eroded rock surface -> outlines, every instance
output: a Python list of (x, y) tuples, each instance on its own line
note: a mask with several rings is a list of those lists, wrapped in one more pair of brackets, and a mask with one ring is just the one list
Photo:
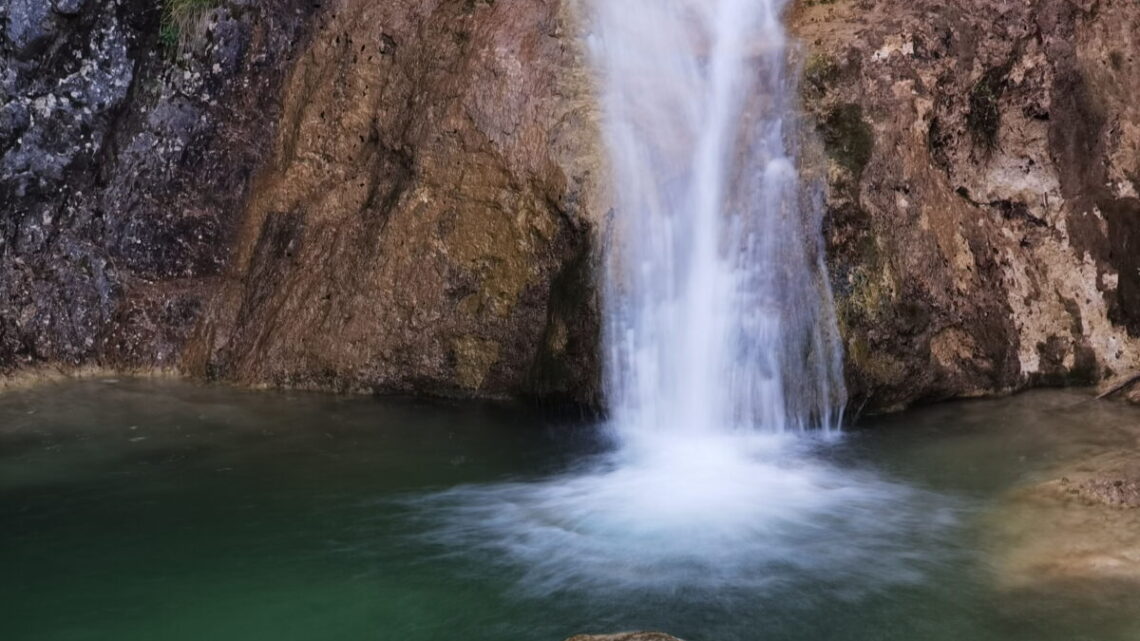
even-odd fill
[(893, 407), (917, 400), (979, 395), (1043, 384), (1085, 383), (1135, 369), (1140, 357), (1140, 111), (1134, 98), (1140, 88), (1140, 7), (1130, 0), (1009, 2), (986, 0), (950, 3), (927, 0), (838, 0), (797, 3), (791, 18), (794, 31), (805, 41), (803, 99), (825, 147), (830, 188), (825, 232), (847, 353), (851, 391), (874, 407)]
[(0, 299), (0, 376), (40, 365), (172, 371), (235, 382), (320, 388), (502, 396), (528, 394), (592, 403), (596, 388), (596, 322), (591, 263), (595, 162), (591, 101), (586, 98), (576, 31), (562, 1), (496, 3), (480, 0), (339, 0), (331, 2), (219, 0), (172, 38), (159, 2), (136, 0), (1, 1), (0, 9)]
[(179, 365), (181, 351), (229, 258), (232, 234), (252, 176), (269, 152), (281, 81), (304, 31), (313, 3), (290, 0), (272, 3), (232, 2), (202, 14), (192, 49), (174, 52), (160, 41), (161, 3), (138, 0), (35, 1), (5, 0), (0, 7), (0, 129), (0, 374), (44, 364), (67, 367), (101, 365), (121, 369), (169, 369)]
[(529, 393), (589, 402), (596, 387), (597, 319), (592, 300), (591, 261), (596, 165), (592, 101), (571, 16), (559, 0), (520, 3), (349, 0), (322, 16), (313, 40), (290, 73), (273, 158), (258, 179), (234, 242), (233, 263), (192, 345), (187, 368), (230, 380), (308, 387), (506, 396)]

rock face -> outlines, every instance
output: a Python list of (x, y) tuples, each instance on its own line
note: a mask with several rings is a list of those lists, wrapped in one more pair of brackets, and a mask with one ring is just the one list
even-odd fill
[(800, 1), (791, 14), (792, 29), (804, 42), (802, 94), (828, 159), (827, 243), (848, 361), (848, 379), (856, 403), (888, 408), (917, 400), (979, 395), (1043, 384), (1085, 383), (1135, 369), (1140, 355), (1140, 113), (1133, 96), (1140, 90), (1140, 6), (1130, 0), (1011, 2), (984, 0), (950, 3), (922, 0)]
[(259, 177), (235, 238), (231, 267), (190, 348), (189, 369), (232, 380), (303, 386), (437, 393), (558, 394), (587, 402), (594, 389), (593, 355), (597, 324), (589, 294), (594, 148), (589, 87), (565, 9), (559, 1), (519, 3), (352, 0), (322, 16), (311, 43), (290, 73), (272, 159)]
[[(532, 395), (594, 405), (598, 397), (597, 231), (607, 210), (593, 101), (571, 0), (492, 2), (488, 0), (212, 0), (190, 15), (175, 16), (144, 0), (0, 0), (0, 376), (40, 365), (166, 371), (253, 385), (502, 397)], [(1131, 0), (943, 3), (932, 0), (800, 0), (788, 13), (793, 32), (804, 40), (802, 89), (809, 133), (804, 169), (828, 182), (826, 238), (848, 360), (848, 380), (857, 407), (894, 408), (914, 401), (997, 393), (1033, 385), (1087, 382), (1137, 369), (1140, 360), (1140, 109), (1132, 98), (1140, 84), (1140, 8)]]
[(481, 0), (343, 0), (335, 2), (220, 0), (194, 15), (165, 19), (160, 3), (126, 0), (31, 2), (0, 1), (0, 197), (0, 374), (40, 364), (176, 371), (248, 384), (497, 396), (535, 394), (591, 403), (596, 388), (596, 317), (590, 277), (596, 141), (577, 40), (562, 2), (495, 3)]
[(229, 248), (251, 177), (269, 153), (280, 84), (305, 30), (311, 2), (232, 3), (201, 15), (185, 28), (195, 31), (194, 50), (181, 52), (161, 42), (162, 4), (147, 0), (2, 0), (0, 8), (0, 178), (0, 373), (40, 364), (105, 366), (117, 368), (173, 368), (229, 260)]

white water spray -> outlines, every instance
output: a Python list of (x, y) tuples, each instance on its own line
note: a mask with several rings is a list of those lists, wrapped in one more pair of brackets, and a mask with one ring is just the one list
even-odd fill
[(785, 0), (593, 0), (591, 50), (602, 80), (606, 138), (613, 171), (617, 209), (608, 231), (605, 303), (608, 396), (618, 434), (632, 440), (650, 435), (715, 434), (755, 430), (767, 432), (836, 427), (844, 399), (840, 355), (820, 247), (819, 208), (801, 188), (791, 151), (795, 83), (789, 80), (786, 41), (780, 16)]

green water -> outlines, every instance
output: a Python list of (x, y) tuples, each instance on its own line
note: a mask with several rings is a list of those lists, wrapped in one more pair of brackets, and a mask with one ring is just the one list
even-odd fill
[[(511, 481), (509, 497), (546, 482), (542, 509), (557, 512), (559, 479), (606, 450), (597, 426), (547, 419), (533, 411), (489, 406), (338, 398), (317, 395), (243, 392), (178, 383), (145, 381), (84, 381), (0, 395), (0, 640), (189, 639), (560, 640), (574, 633), (653, 628), (694, 640), (1060, 640), (1133, 641), (1140, 637), (1140, 610), (1059, 588), (1032, 595), (998, 589), (994, 554), (984, 527), (1007, 488), (1047, 476), (1062, 459), (1115, 444), (1140, 415), (1122, 406), (1089, 403), (1084, 393), (1046, 391), (1004, 400), (946, 405), (877, 421), (811, 454), (831, 467), (830, 478), (872, 474), (891, 493), (904, 493), (915, 516), (894, 535), (893, 503), (885, 499), (882, 526), (872, 534), (844, 530), (864, 521), (796, 522), (808, 534), (780, 535), (778, 550), (790, 562), (756, 565), (772, 582), (706, 582), (699, 564), (688, 582), (664, 565), (631, 565), (641, 574), (618, 581), (575, 567), (573, 553), (550, 566), (575, 580), (534, 582), (528, 545), (541, 546), (548, 530), (538, 526), (515, 546), (496, 545), (515, 520), (491, 526), (478, 521), (501, 511), (464, 511), (466, 500), (486, 500), (480, 489)], [(513, 519), (532, 524), (526, 502), (507, 498)], [(721, 562), (752, 568), (730, 550), (708, 550)], [(762, 550), (766, 530), (753, 528), (746, 536)]]

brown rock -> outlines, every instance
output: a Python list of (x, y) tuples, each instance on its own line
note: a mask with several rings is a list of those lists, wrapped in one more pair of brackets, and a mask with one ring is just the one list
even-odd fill
[[(274, 157), (259, 176), (237, 237), (230, 269), (188, 350), (187, 370), (235, 381), (305, 387), (492, 396), (561, 394), (575, 401), (591, 402), (595, 388), (596, 313), (591, 290), (578, 285), (591, 262), (596, 164), (592, 107), (570, 18), (559, 0), (510, 3), (349, 0), (325, 15), (309, 49), (301, 55), (287, 85)], [(556, 372), (542, 365), (553, 360), (564, 361)]]
[[(603, 207), (594, 184), (599, 174), (594, 107), (575, 22), (563, 0), (503, 4), (477, 0), (338, 0), (326, 3), (253, 1), (241, 10), (218, 9), (175, 55), (159, 55), (156, 4), (120, 3), (112, 14), (93, 4), (75, 19), (51, 25), (59, 42), (139, 42), (118, 64), (139, 89), (97, 115), (95, 140), (107, 139), (104, 148), (85, 152), (79, 135), (64, 128), (75, 114), (32, 120), (21, 117), (30, 102), (72, 68), (33, 69), (0, 33), (0, 66), (15, 65), (29, 94), (0, 107), (0, 126), (39, 127), (26, 140), (57, 136), (36, 161), (46, 169), (72, 161), (68, 176), (0, 174), (0, 200), (10, 204), (0, 228), (0, 376), (43, 364), (71, 368), (93, 363), (112, 369), (177, 369), (186, 374), (252, 385), (489, 396), (539, 396), (593, 404), (597, 387), (597, 316), (593, 278), (593, 227)], [(21, 162), (27, 151), (0, 143), (4, 162)], [(94, 47), (82, 55), (108, 56)]]
[(1140, 7), (1127, 0), (1107, 0), (1091, 10), (1064, 0), (1017, 4), (988, 0), (947, 3), (934, 0), (854, 2), (842, 0), (832, 3), (798, 2), (790, 15), (792, 30), (805, 41), (803, 103), (820, 138), (829, 190), (825, 230), (840, 321), (847, 348), (849, 385), (857, 403), (886, 409), (918, 400), (991, 394), (1033, 385), (1087, 383), (1135, 368), (1140, 359), (1140, 201), (1140, 109), (1133, 97), (1140, 88), (1140, 43), (1130, 35), (1140, 28)]

